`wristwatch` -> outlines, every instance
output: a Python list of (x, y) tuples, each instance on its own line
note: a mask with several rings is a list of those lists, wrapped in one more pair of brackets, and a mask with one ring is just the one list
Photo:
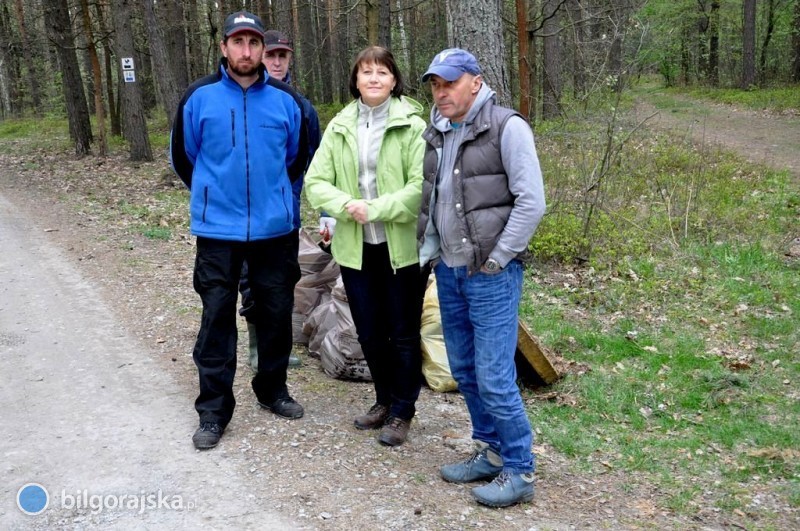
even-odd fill
[(501, 270), (502, 268), (499, 263), (499, 262), (492, 258), (488, 258), (484, 264), (486, 270), (493, 273)]

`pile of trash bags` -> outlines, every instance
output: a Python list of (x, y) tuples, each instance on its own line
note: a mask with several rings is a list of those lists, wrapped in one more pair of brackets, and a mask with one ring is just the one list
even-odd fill
[[(371, 376), (358, 340), (338, 265), (329, 253), (321, 248), (317, 234), (303, 228), (300, 232), (299, 260), (301, 271), (301, 278), (295, 289), (295, 301), (293, 317), (293, 341), (306, 345), (310, 354), (320, 359), (324, 372), (334, 378), (362, 381), (371, 381)], [(440, 392), (456, 390), (456, 384), (450, 373), (443, 340), (435, 280), (431, 277), (424, 299), (421, 329), (423, 360), (423, 374), (428, 385), (434, 390)]]

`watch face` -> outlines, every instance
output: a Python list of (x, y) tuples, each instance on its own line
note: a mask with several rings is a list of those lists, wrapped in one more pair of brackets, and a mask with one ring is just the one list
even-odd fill
[(485, 263), (486, 269), (491, 272), (495, 272), (495, 271), (499, 270), (499, 263), (496, 261), (492, 259), (488, 259)]

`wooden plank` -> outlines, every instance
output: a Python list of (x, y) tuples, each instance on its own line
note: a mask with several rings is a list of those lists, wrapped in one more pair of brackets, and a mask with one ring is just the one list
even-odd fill
[(522, 321), (518, 320), (518, 340), (517, 347), (529, 364), (543, 381), (548, 384), (555, 382), (560, 376), (546, 355), (546, 349), (541, 346), (538, 341), (529, 331)]

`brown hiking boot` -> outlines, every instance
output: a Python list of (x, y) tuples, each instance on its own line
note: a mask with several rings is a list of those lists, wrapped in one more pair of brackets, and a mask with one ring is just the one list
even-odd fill
[(387, 406), (375, 403), (365, 415), (358, 416), (354, 420), (354, 424), (357, 429), (364, 430), (376, 429), (382, 427), (389, 414), (389, 407)]
[(410, 426), (410, 420), (405, 420), (398, 417), (390, 416), (381, 430), (380, 434), (378, 438), (379, 442), (388, 446), (399, 446), (405, 442)]

